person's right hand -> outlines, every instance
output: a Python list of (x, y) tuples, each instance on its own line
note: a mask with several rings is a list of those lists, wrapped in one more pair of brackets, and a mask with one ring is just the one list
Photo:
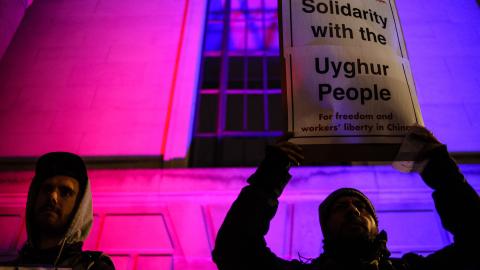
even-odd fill
[(288, 141), (288, 139), (292, 138), (293, 137), (293, 133), (289, 132), (282, 136), (277, 139), (275, 144), (271, 145), (287, 156), (292, 163), (298, 166), (304, 160), (303, 149), (299, 146), (298, 145)]

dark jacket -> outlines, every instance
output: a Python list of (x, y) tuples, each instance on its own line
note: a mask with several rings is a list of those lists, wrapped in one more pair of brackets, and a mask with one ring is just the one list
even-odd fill
[(79, 201), (76, 211), (63, 238), (56, 247), (50, 249), (42, 250), (36, 248), (33, 240), (37, 232), (33, 226), (33, 204), (36, 200), (40, 183), (35, 177), (30, 186), (27, 202), (26, 213), (27, 241), (20, 251), (18, 256), (14, 261), (7, 263), (3, 263), (0, 265), (19, 266), (33, 266), (53, 268), (59, 268), (63, 267), (75, 270), (114, 270), (114, 265), (109, 257), (101, 252), (87, 251), (82, 251), (83, 242), (88, 235), (92, 225), (93, 220), (92, 201), (92, 196), (90, 188), (90, 182), (87, 180), (84, 190), (80, 193), (82, 196)]
[(60, 246), (45, 250), (39, 250), (27, 245), (24, 246), (20, 252), (19, 257), (14, 261), (9, 263), (8, 265), (15, 266), (30, 266), (49, 267), (54, 268), (54, 262), (58, 259), (56, 267), (64, 267), (71, 268), (75, 270), (83, 270), (87, 269), (92, 270), (113, 270), (114, 266), (110, 258), (101, 252), (93, 251), (82, 251), (82, 242), (78, 242), (73, 244), (66, 244), (63, 248)]
[(280, 258), (268, 249), (264, 237), (268, 231), (270, 222), (276, 212), (278, 204), (278, 198), (291, 176), (288, 174), (289, 160), (273, 148), (267, 151), (267, 156), (255, 173), (248, 180), (249, 185), (243, 189), (229, 211), (218, 233), (214, 250), (212, 254), (214, 261), (220, 270), (243, 269), (286, 270), (301, 270), (366, 269), (395, 270), (406, 269), (410, 270), (421, 269), (456, 269), (480, 270), (480, 250), (477, 245), (480, 241), (480, 197), (465, 180), (456, 164), (450, 157), (445, 147), (440, 147), (432, 152), (431, 157), (422, 174), (424, 181), (434, 190), (433, 197), (436, 208), (441, 218), (443, 226), (454, 235), (454, 243), (426, 257), (411, 253), (405, 255), (401, 258), (380, 258), (370, 261), (351, 261), (340, 256), (331, 256), (327, 251), (308, 263), (301, 262), (297, 260), (288, 261)]

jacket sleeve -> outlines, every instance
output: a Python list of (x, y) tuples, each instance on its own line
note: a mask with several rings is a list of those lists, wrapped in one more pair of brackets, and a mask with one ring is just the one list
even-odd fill
[(87, 266), (87, 270), (115, 270), (115, 266), (110, 257), (103, 253), (99, 253), (101, 254), (97, 255), (94, 261), (90, 263), (88, 267)]
[(289, 164), (288, 159), (271, 148), (267, 152), (267, 156), (257, 170), (248, 180), (249, 185), (243, 188), (238, 197), (232, 205), (217, 235), (215, 246), (212, 255), (215, 262), (219, 270), (244, 269), (269, 269), (273, 270), (290, 269), (301, 262), (295, 261), (286, 261), (276, 256), (267, 246), (264, 237), (268, 231), (270, 222), (276, 212), (278, 204), (278, 199), (284, 187), (290, 178), (288, 171)]
[[(429, 161), (421, 175), (426, 184), (434, 190), (433, 195), (435, 206), (445, 229), (454, 235), (454, 243), (422, 259), (418, 258), (412, 260), (422, 269), (480, 269), (480, 261), (478, 258), (480, 254), (478, 246), (480, 242), (480, 198), (476, 192), (468, 183), (455, 162), (450, 156), (445, 145), (434, 150)], [(406, 257), (414, 258), (411, 255)], [(414, 270), (418, 267), (412, 267)]]

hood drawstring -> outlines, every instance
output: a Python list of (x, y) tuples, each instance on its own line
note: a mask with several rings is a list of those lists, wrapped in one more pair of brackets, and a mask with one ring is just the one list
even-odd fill
[(54, 262), (54, 265), (53, 265), (55, 269), (57, 268), (57, 264), (62, 254), (66, 240), (66, 236), (65, 238), (63, 238), (61, 246), (59, 253), (56, 258)]

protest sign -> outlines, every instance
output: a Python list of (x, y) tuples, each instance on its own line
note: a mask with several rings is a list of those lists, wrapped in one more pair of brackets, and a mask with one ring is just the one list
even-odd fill
[(367, 161), (392, 160), (410, 126), (423, 124), (402, 31), (394, 0), (279, 0), (281, 54), (284, 71), (283, 89), (288, 114), (288, 131), (293, 132), (294, 136), (291, 141), (304, 146), (309, 161)]

